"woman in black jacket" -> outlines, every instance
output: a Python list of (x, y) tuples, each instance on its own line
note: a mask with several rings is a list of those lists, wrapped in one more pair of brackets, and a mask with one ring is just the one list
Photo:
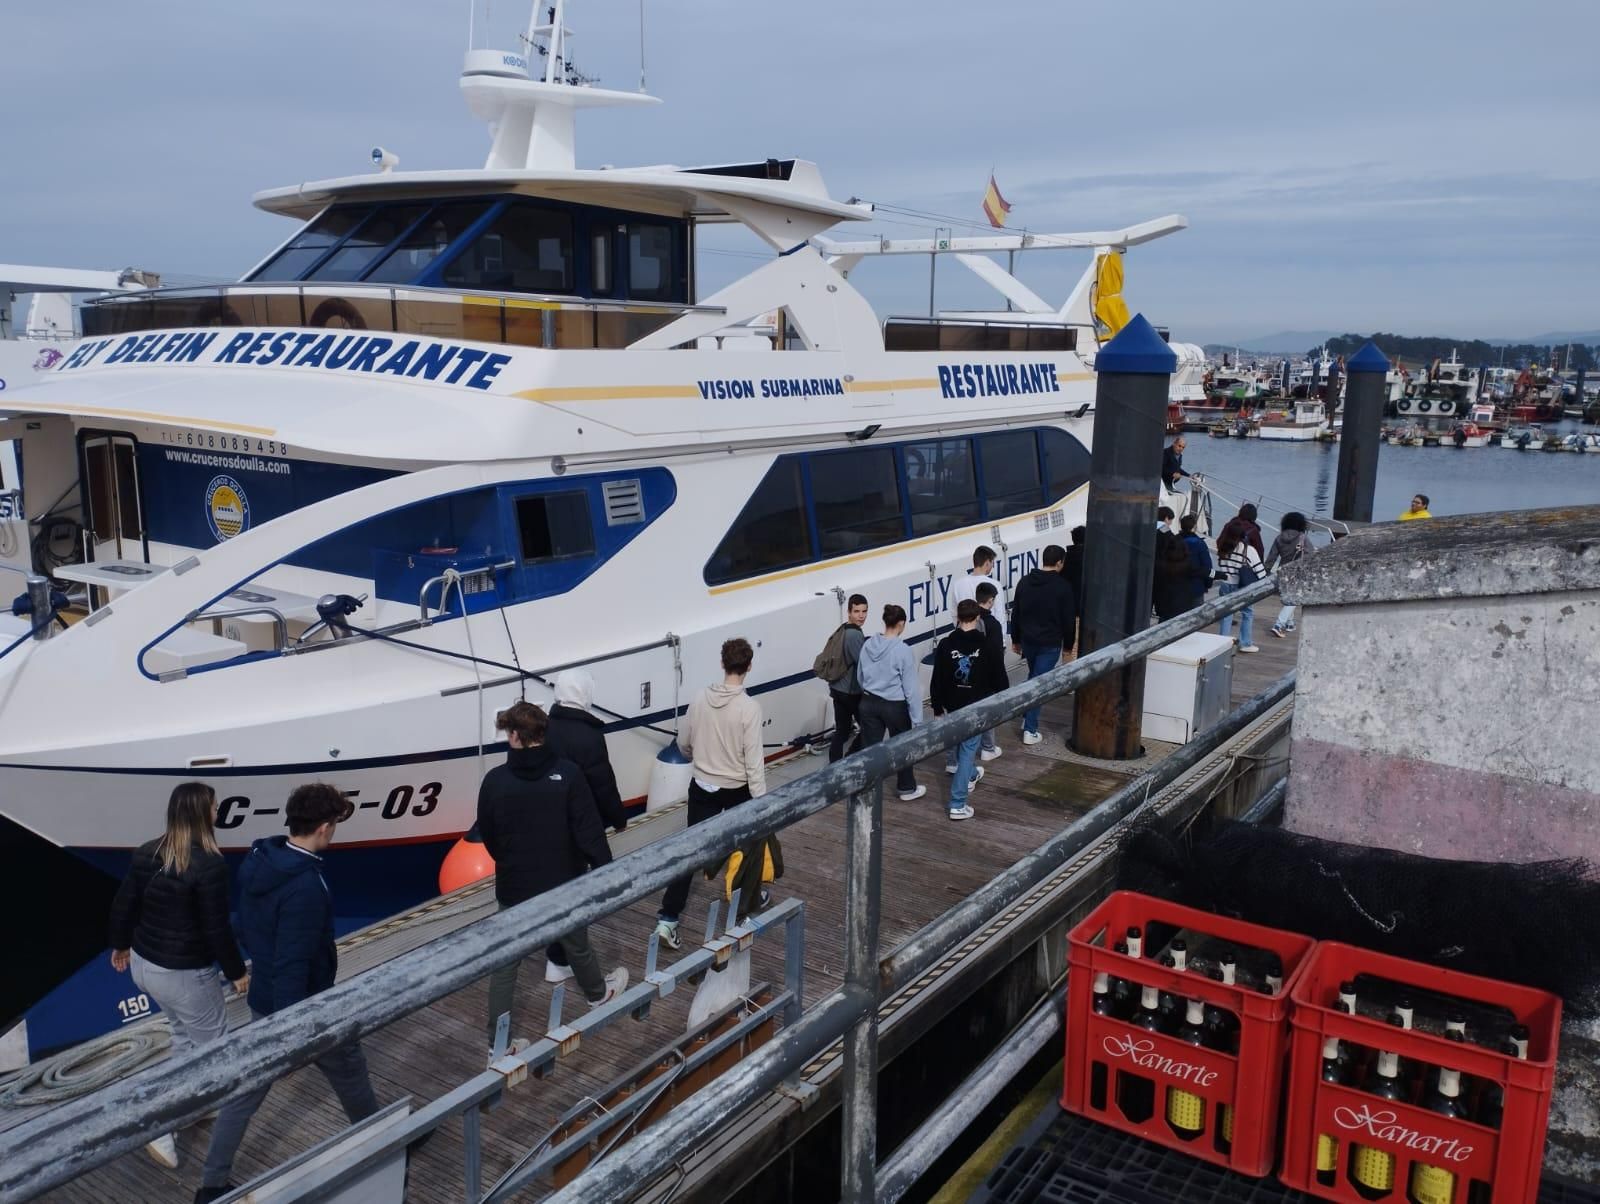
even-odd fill
[[(165, 834), (139, 847), (112, 904), (110, 924), (111, 963), (118, 972), (130, 970), (139, 989), (161, 1007), (170, 1022), (172, 1052), (218, 1040), (226, 1031), (224, 993), (216, 972), (218, 964), (240, 994), (248, 990), (249, 978), (230, 924), (228, 875), (214, 835), (216, 796), (210, 787), (196, 781), (178, 785), (170, 795)], [(147, 1144), (152, 1157), (168, 1167), (177, 1167), (178, 1158), (173, 1134), (167, 1134)]]

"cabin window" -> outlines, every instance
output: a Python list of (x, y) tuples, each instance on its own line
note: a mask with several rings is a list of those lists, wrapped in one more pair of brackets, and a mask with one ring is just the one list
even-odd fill
[(614, 290), (612, 231), (608, 227), (595, 230), (591, 236), (591, 266), (592, 292), (598, 296), (610, 296)]
[(528, 563), (594, 555), (595, 545), (587, 491), (572, 491), (517, 498), (515, 505), (523, 560)]
[(1040, 433), (1044, 452), (1046, 476), (1048, 484), (1048, 501), (1054, 503), (1066, 497), (1085, 485), (1089, 479), (1091, 455), (1081, 442), (1069, 434), (1054, 428), (1043, 428)]
[(628, 225), (629, 275), (629, 297), (633, 299), (665, 301), (673, 300), (676, 277), (676, 233), (673, 227), (661, 223), (633, 222)]
[(408, 283), (413, 281), (475, 222), (487, 211), (489, 201), (448, 203), (435, 206), (420, 223), (416, 224), (398, 246), (389, 252), (365, 278), (369, 281), (383, 283)]
[(990, 434), (979, 437), (987, 517), (994, 519), (1025, 512), (1041, 505), (1041, 487), (1036, 435), (1032, 430)]
[(813, 557), (798, 459), (779, 459), (763, 478), (712, 555), (703, 573), (707, 583), (713, 585), (745, 578), (808, 561)]
[(324, 281), (351, 281), (359, 279), (385, 249), (398, 238), (429, 209), (427, 204), (389, 206), (378, 210), (345, 240), (346, 241), (306, 278)]
[(262, 281), (296, 281), (332, 248), (358, 227), (371, 211), (370, 206), (339, 206), (326, 211), (303, 229), (271, 259), (254, 273), (250, 279)]
[(887, 447), (876, 449), (860, 449), (815, 455), (810, 460), (811, 487), (821, 554), (826, 557), (857, 552), (894, 543), (906, 537), (894, 449)]
[(574, 291), (573, 219), (569, 213), (531, 205), (515, 204), (509, 206), (464, 250), (443, 269), (442, 280), (447, 285), (504, 292), (567, 293)]
[(905, 444), (903, 448), (913, 535), (931, 534), (981, 522), (976, 486), (971, 440), (951, 439)]

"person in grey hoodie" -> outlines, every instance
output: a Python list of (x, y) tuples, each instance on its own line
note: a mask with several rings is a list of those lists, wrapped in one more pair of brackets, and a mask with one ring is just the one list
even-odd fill
[[(753, 650), (747, 639), (733, 638), (721, 645), (724, 682), (706, 688), (688, 707), (675, 742), (692, 761), (692, 775), (687, 797), (687, 823), (691, 826), (712, 819), (724, 810), (766, 793), (762, 708), (743, 689), (753, 662)], [(659, 908), (656, 931), (662, 945), (675, 950), (680, 948), (679, 919), (688, 899), (694, 876), (693, 871), (669, 884)]]
[(847, 622), (844, 629), (844, 655), (849, 667), (844, 675), (828, 683), (835, 717), (835, 726), (829, 749), (829, 763), (840, 760), (846, 751), (846, 743), (854, 732), (856, 736), (847, 750), (853, 754), (863, 745), (857, 716), (862, 696), (858, 670), (860, 653), (865, 641), (862, 629), (866, 620), (869, 602), (862, 594), (853, 594), (848, 599)]
[[(1278, 564), (1285, 565), (1295, 562), (1313, 550), (1307, 531), (1307, 520), (1301, 512), (1288, 512), (1283, 515), (1279, 534), (1267, 552), (1264, 562), (1265, 571), (1272, 572)], [(1271, 629), (1271, 634), (1278, 638), (1286, 638), (1287, 633), (1295, 630), (1295, 605), (1284, 603)]]
[[(859, 714), (865, 747), (906, 731), (922, 721), (922, 694), (915, 655), (902, 639), (907, 617), (903, 607), (890, 603), (883, 610), (884, 633), (869, 638), (863, 646), (858, 667), (858, 674), (863, 693)], [(912, 801), (926, 794), (926, 787), (918, 784), (909, 765), (898, 772), (897, 789), (900, 800)]]

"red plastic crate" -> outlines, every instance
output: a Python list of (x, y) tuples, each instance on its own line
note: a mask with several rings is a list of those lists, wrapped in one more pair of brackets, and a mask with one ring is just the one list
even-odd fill
[[(1538, 1194), (1560, 1025), (1561, 1000), (1549, 993), (1414, 962), (1334, 942), (1321, 943), (1291, 993), (1293, 1038), (1282, 1178), (1288, 1185), (1323, 1199), (1360, 1204), (1376, 1199), (1401, 1204), (1410, 1198), (1412, 1167), (1418, 1162), (1452, 1174), (1453, 1184), (1435, 1181), (1424, 1204), (1526, 1204)], [(1379, 1099), (1357, 1087), (1322, 1082), (1322, 1043), (1330, 1036), (1352, 1045), (1391, 1051), (1423, 1065), (1456, 1068), (1468, 1077), (1499, 1084), (1505, 1094), (1500, 1129), (1446, 1116), (1406, 1103)], [(1529, 1030), (1528, 1059), (1523, 1060), (1470, 1043), (1453, 1043), (1427, 1032), (1401, 1030), (1368, 1016), (1352, 1016), (1337, 1006), (1338, 984), (1366, 973), (1412, 987), (1506, 1008)], [(1352, 1144), (1393, 1155), (1392, 1186), (1386, 1195), (1363, 1194), (1349, 1179)], [(1335, 1138), (1331, 1187), (1316, 1178), (1319, 1135)]]
[[(1070, 1111), (1246, 1175), (1264, 1176), (1273, 1170), (1279, 1131), (1280, 1098), (1288, 1046), (1289, 995), (1314, 946), (1311, 938), (1234, 920), (1132, 892), (1115, 892), (1069, 934), (1069, 979), (1066, 1022), (1066, 1058), (1062, 1106)], [(1136, 960), (1111, 948), (1131, 924), (1148, 932), (1151, 922), (1191, 930), (1237, 945), (1275, 952), (1283, 962), (1284, 987), (1275, 997), (1245, 987), (1225, 985), (1200, 974), (1169, 969), (1147, 956)], [(1092, 988), (1095, 975), (1101, 972), (1224, 1008), (1240, 1023), (1238, 1055), (1199, 1047), (1092, 1011)], [(1189, 1141), (1179, 1136), (1166, 1122), (1164, 1103), (1169, 1086), (1204, 1102), (1204, 1132)], [(1132, 1119), (1118, 1102), (1118, 1071), (1153, 1083), (1154, 1109), (1144, 1120)], [(1103, 1106), (1095, 1106), (1093, 1086), (1097, 1065), (1105, 1083)], [(1231, 1124), (1231, 1139), (1224, 1150), (1218, 1143)]]

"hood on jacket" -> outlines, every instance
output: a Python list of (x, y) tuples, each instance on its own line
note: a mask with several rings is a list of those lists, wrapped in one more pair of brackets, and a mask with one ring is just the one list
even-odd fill
[(1047, 582), (1049, 578), (1061, 576), (1058, 572), (1047, 570), (1041, 567), (1034, 567), (1023, 578), (1024, 582), (1030, 583), (1036, 587)]
[(240, 867), (239, 876), (241, 892), (251, 895), (264, 895), (272, 893), (292, 879), (302, 874), (318, 872), (322, 863), (319, 856), (288, 847), (288, 837), (283, 834), (254, 841), (249, 854)]
[(891, 655), (895, 647), (903, 642), (898, 639), (879, 633), (867, 638), (862, 647), (860, 655), (861, 660), (871, 662), (875, 664), (884, 660)]
[(1280, 557), (1296, 548), (1304, 537), (1305, 533), (1298, 531), (1280, 531), (1274, 542), (1274, 546), (1278, 549)]
[(564, 703), (555, 703), (549, 713), (549, 719), (553, 721), (560, 719), (581, 723), (591, 727), (603, 729), (605, 725), (604, 720), (585, 709)]
[(709, 687), (705, 696), (708, 705), (715, 709), (721, 709), (725, 707), (735, 699), (745, 694), (744, 688), (740, 686), (730, 686), (724, 683)]
[(527, 780), (537, 780), (545, 776), (553, 762), (557, 759), (555, 753), (543, 744), (528, 748), (509, 748), (506, 763), (514, 776)]
[(553, 684), (554, 694), (554, 704), (561, 705), (586, 711), (592, 707), (594, 688), (593, 678), (587, 670), (580, 668), (565, 670), (556, 677)]

